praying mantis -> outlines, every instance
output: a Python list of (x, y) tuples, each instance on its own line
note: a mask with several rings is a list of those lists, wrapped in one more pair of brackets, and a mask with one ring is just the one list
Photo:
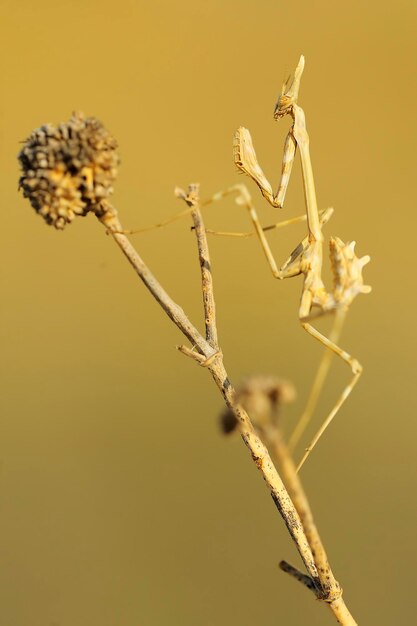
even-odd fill
[[(231, 194), (236, 194), (236, 203), (247, 209), (254, 227), (254, 233), (223, 233), (206, 230), (210, 234), (240, 236), (257, 235), (273, 275), (278, 280), (304, 275), (298, 315), (302, 328), (326, 348), (319, 366), (306, 407), (289, 441), (289, 448), (293, 449), (304, 431), (312, 415), (329, 369), (332, 354), (339, 356), (351, 369), (352, 377), (306, 449), (297, 469), (299, 471), (309, 455), (356, 385), (362, 373), (362, 367), (359, 361), (338, 345), (338, 339), (349, 306), (358, 294), (371, 292), (371, 287), (363, 283), (362, 269), (371, 260), (368, 255), (358, 258), (355, 253), (355, 241), (345, 243), (337, 237), (329, 237), (330, 262), (334, 279), (333, 291), (327, 291), (322, 278), (324, 236), (322, 230), (333, 214), (333, 209), (318, 210), (304, 111), (298, 104), (298, 94), (305, 61), (301, 55), (291, 83), (289, 77), (284, 83), (274, 111), (274, 119), (279, 120), (288, 115), (293, 120), (284, 144), (281, 176), (276, 195), (258, 162), (249, 130), (241, 126), (234, 135), (234, 162), (238, 169), (254, 181), (269, 204), (282, 209), (298, 147), (300, 153), (306, 210), (306, 214), (280, 222), (268, 227), (262, 227), (248, 190), (244, 184), (238, 184), (219, 192), (201, 203), (202, 208)], [(307, 234), (282, 265), (278, 267), (264, 232), (306, 220)], [(310, 323), (316, 319), (331, 314), (335, 315), (333, 325), (328, 337), (321, 333)], [(150, 229), (163, 226), (189, 213), (188, 208), (162, 223), (135, 232), (143, 232)]]
[[(337, 355), (351, 368), (352, 377), (306, 450), (298, 466), (297, 471), (301, 469), (308, 456), (355, 386), (362, 372), (362, 367), (358, 360), (340, 347), (337, 341), (349, 305), (359, 293), (370, 293), (371, 287), (363, 283), (362, 268), (371, 260), (368, 255), (358, 258), (354, 252), (355, 242), (345, 243), (337, 237), (331, 237), (329, 243), (334, 285), (332, 292), (327, 291), (322, 280), (323, 250), (324, 237), (321, 228), (332, 217), (333, 209), (318, 211), (304, 110), (297, 104), (301, 77), (304, 69), (304, 57), (301, 56), (291, 83), (288, 78), (284, 83), (274, 111), (274, 120), (279, 120), (288, 115), (292, 118), (292, 124), (285, 141), (281, 177), (277, 192), (273, 193), (272, 188), (258, 162), (249, 130), (240, 126), (234, 137), (234, 161), (239, 170), (249, 177), (256, 183), (265, 199), (275, 208), (282, 208), (298, 146), (300, 152), (306, 209), (307, 235), (294, 250), (282, 266), (278, 268), (249, 194), (244, 185), (239, 185), (214, 195), (210, 201), (215, 201), (232, 192), (238, 192), (237, 203), (246, 206), (274, 277), (280, 280), (300, 275), (304, 277), (298, 316), (303, 329), (322, 344), (326, 350), (316, 376), (306, 409), (290, 441), (291, 448), (295, 445), (310, 418), (328, 370), (332, 353)], [(314, 319), (333, 313), (336, 317), (329, 338), (318, 331), (311, 323)], [(302, 217), (275, 224), (281, 226), (300, 221)]]

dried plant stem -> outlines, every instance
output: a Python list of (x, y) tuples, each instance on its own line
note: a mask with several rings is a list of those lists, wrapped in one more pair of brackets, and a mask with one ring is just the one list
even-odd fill
[(273, 456), (277, 459), (282, 477), (294, 505), (302, 521), (303, 527), (314, 556), (318, 571), (321, 584), (326, 594), (327, 598), (337, 598), (340, 594), (340, 585), (336, 580), (330, 567), (326, 553), (313, 518), (311, 510), (299, 476), (296, 471), (296, 466), (283, 439), (280, 429), (275, 428), (266, 441), (269, 445)]
[[(208, 368), (227, 405), (233, 412), (240, 425), (242, 437), (263, 477), (297, 547), (309, 574), (319, 589), (319, 579), (316, 566), (298, 514), (272, 461), (266, 448), (251, 423), (246, 411), (235, 403), (235, 391), (230, 381), (219, 352), (219, 358), (213, 361)], [(117, 217), (112, 216), (101, 220), (148, 289), (159, 303), (170, 318), (198, 351), (206, 360), (218, 353), (217, 347), (213, 348), (190, 322), (182, 309), (174, 302), (147, 267), (126, 236)]]
[[(275, 426), (268, 429), (264, 434), (264, 438), (269, 448), (272, 452), (272, 456), (276, 458), (284, 482), (293, 503), (300, 517), (308, 542), (313, 554), (322, 588), (329, 607), (340, 623), (350, 626), (354, 626), (356, 623), (347, 608), (342, 597), (342, 590), (333, 573), (328, 560), (327, 555), (315, 523), (312, 512), (295, 464), (279, 428)], [(295, 578), (317, 594), (307, 576), (285, 561), (281, 561), (280, 568)]]
[[(353, 618), (345, 604), (343, 599), (341, 596), (335, 599), (331, 602), (327, 602), (329, 608), (339, 623), (348, 626), (357, 626), (357, 622)], [(279, 565), (281, 570), (287, 573), (305, 586), (316, 595), (316, 590), (310, 578), (285, 561), (281, 561)]]
[(200, 210), (199, 191), (199, 186), (196, 184), (190, 185), (189, 192), (185, 199), (188, 205), (193, 208), (191, 214), (197, 239), (198, 251), (201, 271), (203, 302), (205, 319), (206, 335), (207, 341), (214, 347), (218, 347), (218, 338), (216, 318), (216, 313), (211, 266), (208, 244), (202, 215)]
[[(354, 626), (356, 622), (350, 614), (342, 598), (342, 593), (340, 585), (335, 578), (328, 561), (327, 555), (314, 520), (310, 506), (299, 476), (295, 464), (279, 428), (275, 427), (268, 430), (264, 438), (265, 438), (273, 457), (277, 460), (283, 480), (293, 503), (301, 519), (306, 536), (313, 553), (321, 585), (325, 593), (326, 601), (336, 617), (343, 613), (344, 619), (341, 623)], [(281, 569), (293, 576), (316, 593), (315, 589), (308, 583), (306, 576), (284, 561), (280, 563)]]
[(251, 422), (247, 413), (240, 405), (235, 403), (235, 390), (231, 384), (222, 360), (218, 359), (209, 369), (211, 374), (227, 405), (232, 411), (239, 424), (241, 436), (245, 444), (250, 451), (253, 460), (260, 471), (271, 494), (273, 500), (285, 523), (292, 538), (296, 544), (301, 557), (312, 580), (320, 596), (322, 592), (316, 565), (299, 516), (281, 478), (276, 470), (269, 453)]
[(281, 570), (288, 574), (292, 576), (298, 581), (300, 582), (315, 594), (316, 594), (316, 589), (313, 582), (309, 576), (301, 572), (296, 568), (284, 560), (279, 564)]
[[(340, 623), (346, 626), (353, 626), (355, 622), (349, 613), (341, 596), (342, 592), (331, 571), (324, 550), (320, 551), (313, 531), (316, 527), (305, 511), (304, 492), (299, 490), (299, 480), (294, 470), (296, 481), (292, 485), (292, 499), (271, 458), (267, 448), (254, 427), (247, 413), (235, 400), (236, 393), (231, 383), (223, 362), (223, 356), (217, 342), (217, 332), (212, 278), (206, 234), (198, 202), (198, 188), (191, 213), (197, 238), (203, 288), (203, 299), (205, 314), (207, 339), (205, 339), (190, 321), (180, 306), (174, 302), (148, 268), (128, 239), (115, 213), (110, 211), (99, 219), (113, 238), (147, 288), (173, 322), (190, 342), (193, 350), (181, 345), (180, 349), (183, 353), (194, 358), (201, 365), (207, 367), (211, 374), (226, 403), (239, 423), (241, 436), (264, 480), (306, 567), (308, 574), (303, 581), (310, 580), (316, 597), (328, 604)], [(325, 563), (325, 576), (317, 568), (317, 550), (320, 554), (319, 563)], [(300, 512), (305, 517), (304, 522), (300, 516)], [(328, 578), (333, 582), (329, 586)]]
[(338, 623), (342, 624), (346, 626), (357, 626), (357, 623), (349, 611), (344, 601), (342, 596), (327, 604), (331, 611), (336, 618)]

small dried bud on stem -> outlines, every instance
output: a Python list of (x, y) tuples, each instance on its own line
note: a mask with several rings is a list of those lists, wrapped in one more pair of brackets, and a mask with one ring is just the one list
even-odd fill
[[(260, 433), (272, 425), (276, 425), (281, 405), (293, 402), (295, 398), (295, 389), (292, 383), (288, 381), (280, 379), (274, 376), (265, 376), (260, 375), (249, 377), (245, 379), (240, 387), (236, 391), (236, 402), (242, 405), (249, 414), (254, 425)], [(233, 413), (230, 409), (226, 409), (220, 417), (220, 422), (221, 428), (225, 435), (234, 431), (238, 425)]]

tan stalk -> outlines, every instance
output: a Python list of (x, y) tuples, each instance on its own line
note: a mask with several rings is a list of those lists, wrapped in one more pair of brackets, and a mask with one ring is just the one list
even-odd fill
[[(339, 600), (341, 596), (341, 589), (331, 569), (325, 549), (314, 520), (312, 512), (294, 462), (282, 435), (279, 416), (280, 405), (293, 401), (295, 394), (293, 387), (287, 382), (272, 377), (254, 376), (245, 380), (243, 385), (237, 390), (237, 398), (239, 402), (252, 416), (252, 421), (257, 431), (276, 462), (281, 476), (299, 516), (315, 561), (321, 586), (325, 593), (326, 601), (335, 614), (339, 614), (342, 609)], [(311, 578), (286, 562), (282, 560), (280, 564), (281, 569), (309, 588), (317, 597), (317, 592)], [(344, 617), (342, 623), (352, 625), (356, 623), (345, 605), (343, 609)], [(232, 432), (229, 427), (226, 432)]]

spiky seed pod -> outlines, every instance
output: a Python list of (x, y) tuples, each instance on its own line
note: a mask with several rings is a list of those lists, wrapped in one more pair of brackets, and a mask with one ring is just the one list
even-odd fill
[(22, 171), (19, 186), (34, 208), (47, 222), (61, 230), (78, 215), (84, 216), (89, 212), (94, 212), (99, 216), (109, 211), (109, 206), (105, 202), (113, 191), (113, 183), (116, 178), (119, 159), (116, 149), (118, 143), (108, 132), (100, 121), (92, 117), (85, 117), (81, 112), (74, 113), (69, 121), (55, 126), (50, 124), (44, 125), (32, 132), (18, 156)]

